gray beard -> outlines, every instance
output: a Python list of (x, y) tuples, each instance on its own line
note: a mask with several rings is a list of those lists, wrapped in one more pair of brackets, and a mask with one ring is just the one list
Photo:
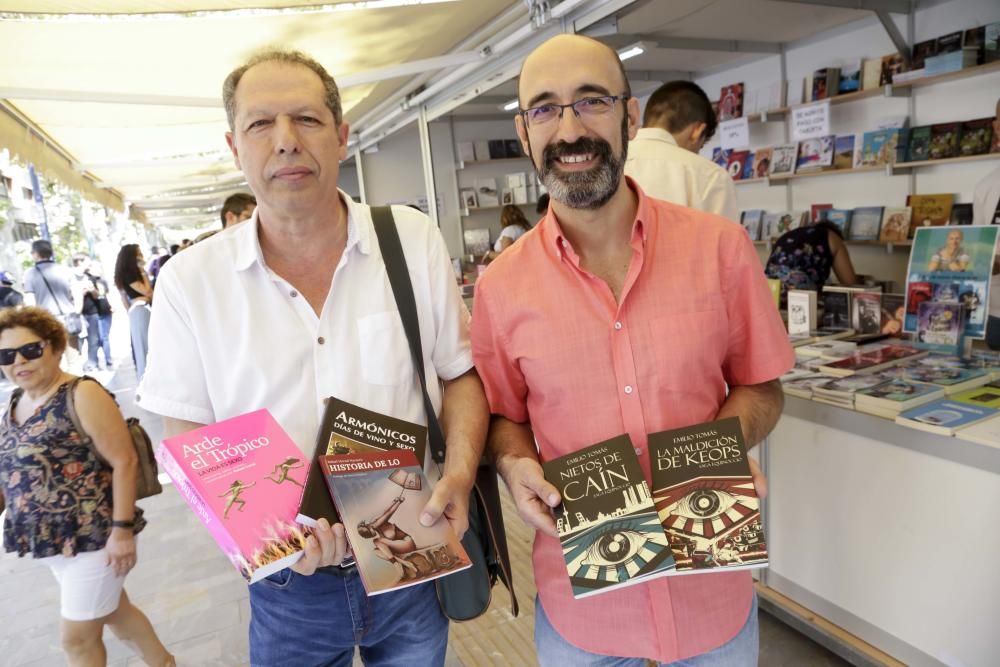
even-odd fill
[(552, 198), (573, 209), (596, 210), (606, 204), (616, 192), (623, 175), (624, 161), (613, 158), (603, 161), (594, 169), (584, 172), (561, 173), (547, 167), (543, 167), (541, 180)]

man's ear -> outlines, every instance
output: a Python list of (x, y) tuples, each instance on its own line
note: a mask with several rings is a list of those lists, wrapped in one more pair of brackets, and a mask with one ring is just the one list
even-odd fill
[(524, 123), (524, 117), (519, 113), (514, 119), (515, 129), (523, 151), (525, 155), (531, 157), (530, 150), (530, 146), (527, 135), (527, 129)]
[(234, 137), (233, 132), (226, 132), (225, 136), (227, 144), (232, 152), (234, 158), (234, 162), (236, 167), (241, 170), (242, 168), (240, 162), (236, 145)]
[(703, 122), (699, 122), (691, 125), (690, 139), (693, 145), (697, 147), (701, 145), (705, 132), (707, 128), (707, 124)]
[(635, 97), (631, 97), (627, 100), (626, 109), (628, 116), (628, 136), (630, 140), (635, 138), (637, 132), (641, 125), (640, 105), (639, 100)]
[(338, 157), (341, 162), (346, 159), (348, 155), (348, 141), (350, 129), (348, 122), (342, 122), (340, 126), (337, 129), (339, 145), (338, 150)]

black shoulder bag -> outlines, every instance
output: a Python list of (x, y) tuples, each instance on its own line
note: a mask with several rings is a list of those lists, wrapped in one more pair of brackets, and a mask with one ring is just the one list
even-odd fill
[[(449, 619), (457, 621), (471, 620), (486, 612), (490, 603), (493, 586), (499, 578), (508, 589), (511, 597), (511, 614), (517, 617), (518, 605), (513, 586), (496, 471), (492, 463), (485, 460), (479, 466), (469, 502), (469, 527), (462, 539), (462, 543), (472, 562), (472, 567), (434, 581), (442, 610)], [(410, 348), (411, 355), (420, 384), (427, 417), (432, 459), (439, 465), (444, 465), (446, 443), (427, 389), (416, 304), (397, 228), (389, 207), (372, 207), (372, 216), (387, 274)]]
[(36, 266), (36, 270), (41, 276), (48, 290), (54, 301), (62, 321), (66, 329), (70, 336), (74, 336), (82, 333), (83, 329), (83, 323), (82, 314), (73, 312), (65, 313), (62, 309), (58, 298), (54, 293), (41, 267)]

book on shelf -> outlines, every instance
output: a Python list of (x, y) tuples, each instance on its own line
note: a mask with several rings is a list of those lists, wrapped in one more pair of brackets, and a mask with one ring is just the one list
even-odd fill
[(929, 151), (929, 159), (933, 160), (950, 158), (958, 156), (960, 151), (959, 140), (962, 129), (962, 123), (954, 122), (949, 123), (940, 123), (931, 126), (931, 139)]
[(493, 139), (488, 141), (489, 155), (489, 159), (494, 160), (503, 159), (507, 157), (506, 152), (506, 142), (502, 139)]
[(881, 70), (879, 84), (883, 86), (889, 84), (893, 83), (893, 76), (906, 70), (906, 65), (902, 55), (895, 51), (894, 53), (883, 56), (881, 60)]
[(971, 425), (957, 429), (954, 434), (954, 437), (979, 444), (995, 447), (1000, 447), (1000, 415), (987, 419), (983, 420)]
[(825, 210), (821, 214), (821, 219), (834, 225), (839, 229), (843, 238), (849, 238), (849, 234), (852, 220), (853, 211), (849, 209), (839, 209), (834, 208)]
[(955, 31), (939, 36), (936, 40), (936, 51), (933, 55), (940, 55), (962, 50), (963, 44), (963, 30)]
[(989, 152), (993, 138), (993, 117), (967, 121), (963, 122), (959, 142), (959, 155), (968, 156), (985, 154)]
[(860, 292), (853, 295), (852, 302), (851, 326), (857, 334), (867, 335), (881, 332), (881, 303), (882, 295), (878, 292)]
[(364, 453), (379, 453), (391, 450), (407, 450), (412, 452), (418, 461), (424, 461), (427, 436), (427, 427), (369, 410), (334, 397), (328, 397), (316, 443), (313, 457), (299, 510), (297, 521), (313, 527), (319, 518), (325, 518), (332, 524), (339, 520), (324, 480), (325, 474), (319, 463), (319, 457), (329, 455), (336, 456)]
[(478, 208), (478, 200), (475, 189), (465, 188), (460, 190), (460, 195), (464, 208), (471, 210)]
[(835, 94), (843, 94), (856, 92), (861, 90), (861, 84), (863, 60), (859, 59), (841, 68), (839, 74), (839, 84), (835, 90)]
[(857, 350), (857, 344), (852, 342), (848, 342), (841, 340), (827, 340), (795, 348), (796, 355), (820, 358), (831, 360), (838, 360), (851, 355)]
[(743, 117), (743, 105), (744, 83), (735, 83), (722, 88), (720, 94), (718, 119), (722, 121)]
[(474, 156), (476, 161), (486, 161), (490, 159), (490, 152), (489, 141), (485, 140), (473, 141), (474, 147)]
[(855, 149), (856, 135), (852, 134), (836, 137), (834, 151), (833, 167), (836, 169), (852, 169), (855, 165)]
[(509, 159), (524, 157), (520, 141), (517, 139), (508, 139), (504, 141), (505, 157)]
[(880, 386), (890, 382), (893, 378), (874, 373), (872, 374), (855, 374), (832, 379), (825, 383), (817, 385), (813, 388), (813, 398), (819, 401), (851, 409), (855, 407), (855, 397), (858, 392)]
[(959, 71), (967, 68), (976, 66), (978, 58), (978, 49), (959, 49), (961, 50), (940, 54), (926, 58), (924, 70), (926, 76), (934, 76)]
[(490, 249), (490, 236), (488, 227), (480, 229), (467, 229), (463, 230), (463, 238), (466, 254), (481, 257), (487, 253)]
[(773, 149), (769, 147), (758, 148), (754, 156), (752, 178), (764, 178), (769, 177), (772, 160), (772, 153)]
[(308, 459), (265, 408), (215, 423), (163, 440), (155, 453), (164, 471), (233, 565), (248, 582), (253, 583), (291, 565), (300, 558), (309, 529), (296, 524), (296, 515), (308, 466)]
[(862, 65), (861, 86), (862, 90), (868, 90), (880, 87), (882, 85), (881, 81), (882, 71), (882, 58), (870, 58), (863, 60)]
[(911, 208), (911, 238), (917, 228), (923, 227), (948, 225), (954, 200), (954, 194), (944, 194), (908, 195), (906, 205)]
[(970, 203), (957, 203), (952, 206), (949, 225), (971, 225), (973, 222), (973, 205)]
[(781, 291), (782, 284), (780, 279), (767, 278), (766, 281), (776, 309), (780, 309)]
[(749, 151), (743, 166), (743, 171), (739, 180), (749, 180), (755, 177), (755, 172), (756, 152), (753, 151)]
[(911, 162), (926, 161), (930, 156), (930, 149), (932, 130), (932, 126), (919, 126), (911, 129), (910, 134), (910, 138), (906, 161)]
[(964, 317), (962, 304), (932, 300), (923, 302), (918, 305), (918, 312), (916, 338), (916, 344), (927, 349), (956, 354), (960, 351), (964, 329)]
[(1000, 60), (1000, 22), (992, 22), (984, 26), (984, 62), (988, 63)]
[(908, 410), (944, 397), (943, 389), (934, 385), (911, 382), (901, 378), (896, 378), (890, 382), (867, 389), (858, 391), (855, 397), (855, 410), (893, 419), (902, 411)]
[(830, 67), (817, 70), (813, 72), (811, 95), (811, 101), (818, 101), (832, 97), (838, 94), (840, 79), (840, 69), (835, 67)]
[(992, 379), (992, 373), (982, 369), (969, 369), (947, 366), (937, 366), (925, 364), (919, 361), (912, 364), (908, 364), (903, 367), (901, 376), (904, 380), (934, 385), (943, 389), (946, 395), (952, 395), (960, 392), (987, 384)]
[(823, 313), (821, 321), (822, 327), (826, 329), (845, 330), (850, 330), (851, 308), (851, 295), (845, 292), (837, 291), (831, 291), (825, 286), (821, 296), (823, 307)]
[(891, 242), (906, 241), (911, 235), (910, 231), (912, 215), (912, 209), (909, 207), (885, 207), (883, 213), (883, 219), (880, 228), (879, 240), (885, 242)]
[(979, 387), (954, 394), (950, 398), (956, 401), (978, 406), (983, 406), (991, 408), (1000, 408), (1000, 387), (995, 383), (990, 383)]
[(897, 345), (886, 345), (874, 350), (865, 352), (856, 352), (846, 357), (831, 362), (819, 367), (819, 371), (839, 377), (844, 377), (872, 373), (926, 356), (929, 352), (911, 347)]
[(817, 293), (812, 290), (800, 290), (790, 289), (787, 291), (788, 333), (795, 335), (808, 335), (818, 327), (817, 308)]
[(858, 165), (867, 167), (876, 166), (883, 166), (903, 161), (900, 157), (905, 157), (907, 148), (907, 141), (908, 131), (904, 128), (886, 128), (863, 133), (862, 146), (859, 158)]
[(976, 51), (976, 65), (982, 65), (985, 61), (985, 26), (979, 26), (964, 30), (962, 45), (964, 49), (970, 49)]
[(713, 148), (712, 157), (712, 161), (723, 169), (727, 169), (730, 156), (733, 152), (732, 149), (723, 149), (717, 146), (718, 147)]
[(832, 376), (819, 373), (815, 373), (806, 376), (793, 379), (782, 383), (781, 387), (784, 392), (790, 395), (802, 398), (809, 399), (813, 397), (814, 388), (830, 381)]
[(913, 45), (911, 53), (911, 69), (918, 70), (923, 68), (927, 57), (937, 55), (937, 39), (929, 39)]
[(414, 453), (408, 450), (320, 456), (319, 461), (326, 484), (338, 510), (366, 592), (370, 596), (397, 590), (452, 574), (471, 567), (471, 561), (454, 531), (443, 515), (431, 526), (421, 525), (420, 514), (431, 497), (431, 488)]
[(881, 311), (880, 315), (881, 323), (881, 332), (890, 335), (897, 335), (902, 334), (905, 316), (905, 295), (894, 293), (883, 293), (881, 299)]
[(743, 150), (731, 152), (726, 168), (731, 178), (736, 181), (742, 180), (743, 176), (744, 166), (749, 156), (749, 151)]
[(668, 540), (630, 438), (626, 435), (621, 435), (543, 463), (544, 477), (560, 491), (562, 502), (553, 512), (573, 595), (582, 598), (640, 582), (672, 570), (675, 565)]
[(774, 146), (772, 151), (771, 176), (781, 176), (794, 174), (798, 155), (798, 143), (791, 143)]
[(796, 172), (811, 171), (833, 168), (835, 142), (836, 138), (833, 134), (827, 136), (804, 140), (800, 142), (796, 166)]
[(797, 366), (794, 366), (780, 377), (779, 381), (783, 384), (787, 382), (805, 377), (814, 376), (817, 374), (816, 370)]
[(970, 426), (995, 416), (1000, 412), (994, 408), (971, 405), (946, 398), (936, 400), (900, 413), (896, 418), (896, 423), (913, 428), (947, 436), (954, 435), (957, 430), (964, 427)]
[(671, 573), (676, 575), (732, 571), (766, 566), (768, 561), (767, 547), (760, 511), (760, 503), (753, 481), (739, 417), (729, 418), (651, 434), (648, 444), (651, 456), (653, 498), (677, 568)]
[(810, 220), (813, 224), (823, 219), (823, 215), (822, 212), (833, 208), (833, 204), (812, 204), (810, 207)]
[(472, 162), (476, 160), (475, 149), (474, 142), (468, 141), (457, 142), (457, 149), (458, 159), (463, 162)]
[(479, 207), (485, 208), (490, 207), (495, 207), (499, 205), (499, 191), (496, 178), (477, 178), (475, 181), (475, 188)]
[(741, 212), (741, 225), (746, 229), (750, 239), (754, 241), (763, 240), (761, 234), (762, 219), (765, 211), (759, 209), (752, 209)]
[(860, 207), (853, 209), (850, 225), (850, 234), (849, 239), (858, 241), (865, 240), (878, 240), (883, 212), (883, 207), (879, 206), (871, 207)]

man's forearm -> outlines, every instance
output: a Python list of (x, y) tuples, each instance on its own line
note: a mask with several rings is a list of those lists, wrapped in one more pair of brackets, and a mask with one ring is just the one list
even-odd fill
[(498, 472), (507, 480), (506, 470), (518, 460), (522, 458), (527, 458), (539, 461), (533, 435), (529, 424), (519, 424), (500, 416), (494, 415), (491, 421), (487, 445), (488, 452), (495, 462)]
[(781, 415), (784, 399), (780, 381), (774, 380), (763, 384), (731, 387), (729, 395), (717, 415), (717, 419), (736, 416), (740, 418), (745, 442), (750, 449), (764, 439), (773, 429)]
[(441, 423), (447, 445), (444, 473), (459, 476), (473, 482), (484, 450), (489, 420), (489, 410), (482, 384), (476, 371), (472, 369), (460, 377), (445, 383), (441, 419)]

